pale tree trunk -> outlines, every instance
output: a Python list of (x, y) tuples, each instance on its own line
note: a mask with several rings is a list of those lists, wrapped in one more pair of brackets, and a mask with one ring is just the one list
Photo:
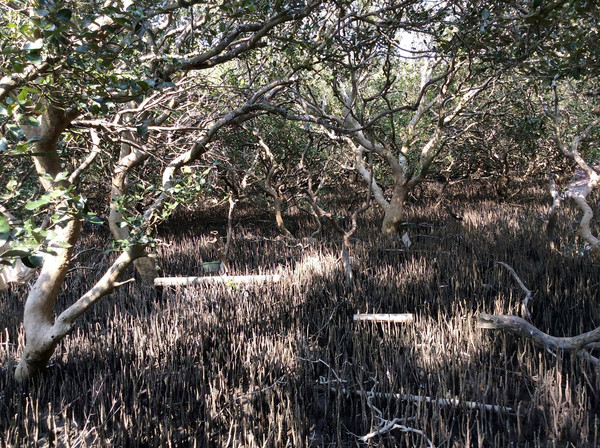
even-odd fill
[(573, 198), (582, 211), (583, 215), (580, 221), (580, 226), (577, 233), (580, 236), (589, 244), (591, 254), (596, 262), (600, 262), (600, 240), (591, 232), (591, 223), (593, 216), (593, 210), (583, 196), (577, 196)]
[[(358, 81), (354, 72), (351, 94), (344, 93), (343, 111), (344, 115), (344, 124), (347, 129), (354, 131), (349, 138), (353, 141), (353, 148), (358, 171), (368, 183), (376, 202), (385, 211), (381, 229), (384, 236), (395, 236), (402, 221), (404, 204), (412, 187), (417, 183), (418, 179), (409, 179), (409, 164), (407, 156), (415, 127), (425, 113), (433, 106), (435, 102), (426, 103), (424, 96), (420, 96), (417, 109), (406, 129), (406, 136), (402, 145), (402, 149), (398, 154), (394, 154), (389, 148), (379, 143), (372, 137), (365, 134), (361, 129), (361, 125), (353, 115), (353, 107), (359, 95), (358, 88)], [(394, 185), (391, 198), (388, 202), (364, 164), (362, 155), (366, 152), (376, 154), (393, 172)], [(423, 73), (421, 90), (424, 86), (431, 77), (431, 70), (427, 66)], [(422, 169), (419, 177), (426, 174), (428, 166)], [(424, 152), (429, 151), (432, 145), (427, 144)]]
[[(56, 243), (49, 245), (56, 255), (46, 254), (44, 258), (44, 263), (39, 276), (29, 293), (25, 304), (24, 319), (24, 326), (26, 338), (26, 344), (15, 373), (17, 380), (23, 381), (36, 376), (44, 370), (59, 340), (53, 332), (53, 325), (52, 316), (55, 302), (68, 270), (73, 248), (79, 237), (81, 224), (78, 219), (72, 218), (65, 227), (57, 231)], [(63, 244), (58, 243), (68, 243), (68, 248)]]
[[(550, 212), (547, 229), (547, 233), (551, 236), (556, 224), (556, 214), (562, 199), (566, 197), (573, 198), (583, 213), (577, 232), (590, 246), (590, 253), (596, 262), (600, 262), (600, 240), (592, 233), (591, 224), (593, 217), (593, 211), (587, 201), (588, 197), (600, 182), (599, 165), (593, 166), (586, 162), (579, 151), (579, 145), (600, 123), (600, 118), (593, 120), (580, 134), (573, 137), (569, 146), (564, 140), (559, 105), (559, 97), (557, 87), (553, 85), (554, 95), (554, 111), (545, 109), (546, 115), (551, 119), (553, 127), (553, 138), (559, 150), (566, 158), (574, 161), (579, 166), (563, 194), (559, 195), (553, 180), (550, 184), (550, 190), (554, 200), (552, 208)], [(593, 114), (597, 115), (594, 109)]]
[[(109, 227), (114, 238), (118, 240), (127, 240), (130, 236), (130, 230), (128, 226), (121, 225), (124, 216), (120, 212), (118, 204), (129, 192), (129, 172), (149, 158), (149, 153), (145, 150), (135, 132), (127, 129), (122, 135), (119, 159), (114, 171), (111, 187), (111, 194), (109, 212)], [(144, 256), (134, 260), (134, 265), (143, 285), (149, 287), (154, 287), (154, 279), (159, 277), (155, 254), (149, 254), (146, 246)], [(155, 126), (164, 123), (171, 115), (173, 109), (181, 102), (176, 97), (169, 101), (168, 106), (163, 113), (147, 121), (147, 126)], [(148, 99), (136, 108), (134, 103), (129, 113), (125, 114), (120, 118), (127, 120), (131, 118), (131, 113), (143, 111), (150, 99)]]
[[(117, 287), (122, 284), (118, 281), (123, 272), (131, 266), (135, 259), (143, 255), (144, 251), (143, 246), (133, 246), (121, 254), (103, 276), (91, 289), (72, 305), (59, 315), (52, 324), (52, 313), (55, 299), (59, 291), (67, 271), (68, 263), (72, 250), (72, 246), (68, 248), (57, 247), (57, 254), (45, 262), (40, 275), (26, 302), (24, 322), (27, 340), (23, 354), (15, 372), (16, 379), (20, 382), (26, 382), (43, 372), (58, 343), (73, 330), (75, 320), (89, 309), (103, 297), (111, 293)], [(65, 228), (61, 235), (63, 241), (77, 240), (80, 225), (79, 221), (73, 220)]]
[(385, 208), (385, 212), (382, 224), (382, 232), (384, 235), (391, 236), (395, 235), (398, 231), (403, 217), (404, 205), (408, 197), (410, 191), (410, 187), (406, 183), (396, 182), (394, 186), (393, 192), (387, 208)]
[[(29, 293), (25, 303), (24, 312), (25, 346), (15, 373), (15, 378), (21, 382), (25, 382), (40, 374), (45, 368), (57, 345), (73, 328), (74, 321), (102, 297), (110, 293), (119, 285), (118, 278), (132, 264), (135, 259), (143, 255), (143, 247), (135, 246), (122, 253), (100, 280), (85, 295), (59, 315), (53, 323), (53, 312), (55, 303), (67, 273), (75, 245), (78, 241), (82, 225), (80, 218), (75, 215), (65, 215), (66, 221), (54, 227), (55, 237), (48, 245), (51, 252), (44, 255), (44, 262), (38, 278)], [(57, 143), (60, 135), (77, 115), (76, 111), (58, 109), (50, 105), (42, 115), (40, 127), (22, 126), (28, 138), (37, 137), (41, 138), (36, 142), (34, 161), (41, 183), (48, 192), (58, 187), (66, 187), (75, 182), (74, 175), (57, 183), (52, 181), (62, 170), (57, 149)], [(89, 156), (84, 163), (89, 166)], [(78, 169), (73, 174), (82, 171)]]
[[(148, 159), (149, 154), (145, 152), (138, 146), (133, 132), (128, 131), (123, 134), (124, 141), (121, 144), (119, 159), (115, 169), (112, 181), (108, 223), (113, 237), (117, 240), (127, 240), (130, 236), (130, 232), (129, 227), (121, 224), (124, 218), (120, 210), (119, 203), (129, 192), (129, 186), (128, 175), (131, 170)], [(147, 256), (134, 260), (134, 265), (142, 281), (143, 286), (154, 286), (154, 279), (158, 277), (158, 270), (154, 258)]]
[(34, 151), (36, 155), (33, 159), (37, 172), (39, 176), (39, 180), (45, 190), (49, 191), (55, 187), (54, 183), (48, 176), (55, 178), (62, 170), (61, 165), (61, 161), (57, 154), (56, 147), (60, 135), (77, 116), (79, 112), (74, 109), (59, 109), (49, 104), (40, 119), (40, 125), (36, 127), (27, 125), (21, 125), (28, 139), (36, 138), (40, 139), (36, 142)]
[[(429, 100), (425, 92), (432, 87), (431, 81), (434, 69), (442, 60), (426, 64), (422, 68), (419, 96), (410, 109), (414, 110), (410, 119), (403, 129), (400, 150), (396, 152), (392, 151), (391, 146), (383, 144), (367, 131), (364, 115), (354, 111), (362, 103), (361, 88), (370, 77), (360, 74), (358, 69), (352, 72), (349, 92), (341, 91), (343, 118), (337, 123), (349, 131), (348, 139), (352, 140), (357, 170), (368, 183), (372, 189), (375, 202), (385, 211), (381, 229), (385, 236), (394, 236), (402, 221), (403, 208), (409, 193), (416, 185), (424, 180), (432, 164), (442, 149), (443, 131), (446, 126), (458, 117), (467, 105), (471, 103), (476, 96), (489, 85), (493, 77), (488, 78), (481, 85), (460, 90), (451, 94), (449, 90), (464, 63), (451, 60), (448, 64), (446, 74), (441, 79), (442, 83), (436, 96)], [(375, 154), (391, 171), (394, 181), (392, 196), (388, 202), (366, 168), (362, 159), (364, 153)], [(416, 141), (417, 127), (425, 115), (434, 109), (437, 116), (435, 127), (428, 139), (417, 148)], [(318, 110), (318, 106), (313, 104), (312, 108)], [(363, 117), (359, 123), (359, 117)]]
[(277, 194), (271, 196), (274, 202), (274, 206), (275, 216), (277, 227), (281, 234), (290, 239), (296, 239), (293, 235), (287, 228), (283, 219), (281, 204), (281, 200)]
[(264, 150), (272, 164), (266, 177), (264, 189), (273, 200), (274, 206), (275, 216), (277, 227), (281, 234), (287, 238), (294, 240), (296, 239), (287, 228), (283, 219), (282, 210), (282, 202), (277, 188), (273, 186), (273, 178), (277, 170), (281, 169), (280, 165), (277, 162), (270, 148), (258, 133), (254, 132), (259, 144)]
[[(53, 252), (45, 255), (42, 269), (38, 278), (27, 297), (24, 312), (24, 324), (26, 340), (24, 351), (16, 372), (17, 379), (24, 380), (39, 373), (46, 365), (55, 348), (57, 341), (51, 331), (54, 304), (68, 270), (73, 248), (79, 237), (81, 223), (78, 218), (72, 217), (65, 225), (55, 228), (56, 238), (48, 245)], [(22, 126), (28, 138), (38, 137), (34, 151), (37, 155), (33, 158), (41, 183), (46, 191), (52, 191), (56, 186), (52, 180), (62, 171), (57, 149), (57, 143), (60, 135), (77, 115), (77, 111), (65, 111), (49, 105), (42, 116), (40, 127)]]

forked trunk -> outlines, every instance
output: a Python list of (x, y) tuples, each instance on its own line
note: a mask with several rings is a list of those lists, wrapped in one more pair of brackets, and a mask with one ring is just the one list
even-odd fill
[(393, 236), (398, 232), (402, 219), (404, 204), (408, 196), (409, 190), (408, 185), (403, 183), (395, 185), (389, 205), (385, 210), (382, 226), (382, 233), (387, 236)]
[(57, 237), (50, 247), (54, 252), (45, 255), (44, 263), (39, 276), (27, 298), (24, 311), (24, 326), (26, 338), (25, 348), (15, 373), (16, 379), (23, 382), (37, 375), (44, 370), (57, 344), (61, 338), (56, 336), (53, 324), (53, 311), (56, 298), (63, 284), (64, 279), (68, 270), (73, 248), (78, 239), (82, 223), (77, 218), (72, 218), (65, 227), (57, 231)]
[(53, 321), (53, 306), (67, 271), (73, 248), (73, 243), (77, 240), (81, 224), (78, 220), (73, 219), (60, 233), (61, 238), (54, 241), (68, 243), (68, 248), (64, 244), (52, 246), (57, 255), (48, 255), (45, 261), (38, 280), (30, 292), (25, 307), (24, 323), (26, 334), (26, 345), (20, 361), (15, 372), (16, 379), (21, 382), (25, 382), (42, 372), (53, 353), (57, 344), (72, 331), (75, 321), (103, 297), (113, 292), (115, 288), (124, 283), (118, 282), (121, 275), (132, 265), (133, 261), (144, 254), (144, 246), (133, 246), (121, 253), (102, 277), (82, 296), (74, 303), (65, 310)]

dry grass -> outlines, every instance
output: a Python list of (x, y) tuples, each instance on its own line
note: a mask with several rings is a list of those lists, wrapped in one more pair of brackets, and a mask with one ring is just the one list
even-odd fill
[[(401, 242), (383, 241), (377, 234), (378, 216), (366, 216), (352, 251), (361, 262), (354, 289), (345, 289), (334, 236), (326, 230), (323, 241), (310, 247), (291, 247), (276, 237), (274, 223), (264, 216), (241, 215), (233, 248), (233, 273), (285, 273), (286, 280), (276, 284), (163, 289), (161, 296), (128, 283), (81, 320), (76, 331), (61, 344), (44, 379), (22, 390), (11, 377), (23, 340), (21, 318), (25, 288), (12, 289), (0, 302), (0, 445), (9, 447), (52, 446), (89, 447), (248, 446), (357, 446), (358, 438), (376, 430), (383, 421), (397, 418), (400, 424), (422, 432), (394, 430), (369, 438), (370, 446), (425, 447), (428, 439), (437, 447), (493, 447), (598, 446), (599, 382), (597, 373), (580, 359), (563, 353), (548, 353), (510, 335), (475, 329), (477, 312), (517, 313), (523, 292), (497, 260), (511, 265), (535, 296), (530, 306), (536, 327), (556, 335), (571, 335), (599, 326), (598, 268), (590, 265), (568, 230), (575, 213), (564, 211), (561, 221), (566, 238), (553, 250), (544, 239), (542, 218), (548, 205), (542, 191), (534, 191), (514, 204), (500, 204), (472, 193), (450, 192), (454, 212), (462, 214), (463, 221), (454, 221), (442, 207), (434, 208), (421, 203), (411, 205), (408, 231), (414, 245), (407, 251)], [(202, 261), (217, 259), (203, 240), (209, 231), (225, 226), (220, 216), (211, 222), (197, 215), (163, 227), (159, 258), (165, 275), (195, 275)], [(82, 252), (60, 298), (62, 304), (81, 294), (107, 263), (101, 251)], [(415, 313), (413, 324), (353, 323), (354, 312)], [(313, 230), (310, 217), (290, 213), (290, 230), (306, 236)], [(89, 233), (84, 246), (105, 248), (103, 234)], [(498, 412), (468, 407), (466, 401), (497, 405), (511, 409)], [(431, 397), (433, 401), (407, 399), (406, 395)], [(438, 401), (443, 398), (460, 400), (458, 406)]]

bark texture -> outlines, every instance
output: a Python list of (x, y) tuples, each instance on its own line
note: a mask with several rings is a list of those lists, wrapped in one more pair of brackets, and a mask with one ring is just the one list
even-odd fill
[[(15, 374), (18, 381), (24, 381), (40, 373), (45, 367), (59, 340), (53, 332), (52, 315), (56, 298), (61, 288), (68, 269), (74, 246), (78, 239), (82, 223), (74, 216), (65, 223), (55, 229), (56, 237), (48, 246), (53, 252), (45, 255), (43, 264), (39, 277), (30, 291), (26, 300), (24, 312), (24, 326), (26, 338), (25, 348)], [(53, 180), (62, 170), (57, 150), (57, 143), (60, 135), (77, 115), (77, 110), (66, 111), (49, 104), (41, 118), (40, 126), (23, 126), (27, 138), (38, 138), (35, 147), (34, 163), (41, 183), (46, 191), (50, 191), (68, 182), (64, 181), (57, 186)]]
[(17, 380), (23, 381), (36, 376), (44, 370), (60, 338), (54, 331), (52, 316), (55, 302), (62, 285), (68, 269), (74, 246), (78, 239), (81, 227), (81, 222), (73, 217), (65, 227), (57, 232), (56, 244), (50, 246), (56, 255), (48, 254), (44, 257), (44, 263), (39, 276), (28, 296), (25, 304), (24, 317), (24, 326), (26, 337), (26, 345), (15, 373)]
[[(15, 372), (16, 379), (21, 382), (26, 382), (43, 372), (58, 343), (72, 331), (75, 320), (89, 309), (103, 297), (109, 294), (120, 285), (118, 280), (123, 273), (135, 260), (144, 254), (143, 246), (135, 246), (120, 255), (99, 281), (77, 301), (63, 312), (52, 323), (52, 313), (55, 299), (62, 285), (72, 250), (72, 246), (58, 251), (58, 255), (45, 262), (40, 276), (28, 298), (25, 309), (26, 346)], [(76, 241), (80, 226), (79, 221), (73, 220), (72, 229), (65, 229), (67, 241), (71, 238)]]
[(517, 316), (503, 315), (493, 315), (482, 313), (479, 316), (478, 327), (484, 329), (497, 329), (506, 330), (520, 335), (526, 338), (532, 339), (534, 343), (542, 347), (546, 348), (568, 350), (579, 350), (584, 348), (589, 344), (600, 341), (600, 327), (583, 334), (570, 337), (556, 337), (543, 332), (525, 320)]
[(404, 204), (408, 196), (410, 189), (406, 184), (397, 183), (394, 188), (391, 200), (390, 200), (389, 205), (385, 210), (385, 212), (382, 224), (382, 233), (387, 236), (394, 236), (398, 231), (402, 220)]

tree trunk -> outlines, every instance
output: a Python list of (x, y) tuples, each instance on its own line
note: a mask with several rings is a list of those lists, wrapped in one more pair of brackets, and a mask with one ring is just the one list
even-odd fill
[[(122, 142), (119, 158), (112, 181), (108, 223), (113, 237), (117, 240), (125, 240), (129, 238), (130, 234), (129, 227), (121, 224), (124, 218), (120, 210), (119, 202), (128, 194), (129, 190), (128, 174), (130, 170), (144, 162), (149, 157), (149, 153), (144, 152), (128, 143)], [(140, 277), (144, 286), (154, 287), (154, 279), (158, 277), (158, 269), (154, 259), (150, 257), (146, 256), (134, 260), (134, 266)], [(136, 138), (132, 131), (124, 133), (124, 137), (134, 143)]]
[(53, 312), (55, 301), (64, 281), (68, 269), (74, 246), (78, 239), (81, 228), (81, 222), (76, 218), (72, 218), (64, 228), (57, 230), (57, 237), (50, 246), (55, 254), (46, 254), (41, 272), (26, 300), (24, 314), (24, 326), (26, 338), (25, 348), (15, 373), (16, 379), (20, 381), (25, 381), (37, 375), (44, 370), (60, 338), (54, 334), (53, 321)]
[(382, 233), (387, 236), (393, 236), (398, 232), (402, 219), (404, 204), (408, 196), (410, 190), (406, 183), (396, 183), (389, 205), (385, 210), (382, 226)]
[[(44, 370), (48, 361), (52, 355), (57, 344), (72, 331), (75, 320), (89, 309), (103, 297), (109, 294), (121, 284), (118, 280), (125, 270), (129, 268), (135, 259), (143, 255), (143, 246), (134, 246), (121, 253), (102, 277), (90, 290), (64, 311), (52, 323), (52, 315), (55, 299), (61, 287), (68, 268), (68, 262), (71, 256), (73, 248), (72, 244), (67, 248), (63, 248), (61, 244), (56, 247), (56, 255), (49, 255), (45, 261), (41, 274), (29, 295), (26, 303), (24, 322), (26, 334), (26, 345), (20, 361), (15, 372), (16, 379), (21, 382), (25, 382), (33, 378)], [(81, 223), (77, 220), (71, 220), (60, 233), (60, 237), (56, 242), (74, 243), (78, 239)]]
[(276, 195), (272, 196), (274, 203), (275, 216), (277, 227), (281, 234), (290, 239), (296, 239), (293, 235), (287, 228), (284, 222), (282, 212), (281, 201), (279, 197), (275, 194)]
[(279, 230), (282, 235), (290, 239), (295, 240), (295, 238), (287, 228), (283, 219), (282, 212), (282, 206), (281, 199), (276, 188), (272, 184), (272, 180), (276, 170), (279, 168), (278, 165), (273, 165), (269, 171), (266, 178), (265, 183), (265, 190), (273, 200), (274, 204), (275, 217), (278, 230)]
[[(52, 332), (52, 315), (55, 301), (64, 281), (68, 269), (74, 246), (79, 238), (81, 223), (77, 217), (71, 217), (64, 225), (55, 227), (56, 237), (48, 246), (54, 252), (45, 254), (43, 265), (39, 276), (27, 297), (24, 310), (24, 325), (26, 340), (25, 348), (15, 373), (16, 378), (21, 381), (36, 375), (44, 369), (58, 342)], [(60, 109), (48, 104), (38, 126), (22, 126), (27, 138), (39, 137), (33, 151), (36, 155), (33, 158), (40, 182), (46, 191), (51, 191), (57, 186), (53, 181), (62, 169), (57, 149), (57, 143), (60, 135), (77, 115), (77, 111)], [(68, 184), (65, 180), (61, 184)]]

